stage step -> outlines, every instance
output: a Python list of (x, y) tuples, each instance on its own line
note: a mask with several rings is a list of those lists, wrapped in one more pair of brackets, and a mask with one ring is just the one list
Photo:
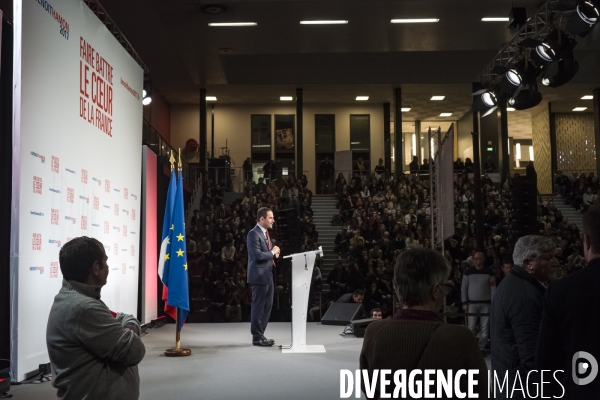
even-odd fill
[[(313, 219), (316, 229), (319, 234), (319, 245), (323, 247), (324, 256), (321, 263), (321, 271), (323, 278), (323, 282), (326, 282), (329, 273), (333, 268), (335, 261), (339, 256), (334, 252), (336, 235), (341, 232), (341, 226), (331, 226), (332, 217), (340, 212), (336, 209), (337, 201), (334, 196), (329, 197), (313, 197), (312, 203), (313, 213)], [(323, 291), (329, 290), (329, 285), (323, 283)], [(343, 265), (347, 265), (347, 261)]]

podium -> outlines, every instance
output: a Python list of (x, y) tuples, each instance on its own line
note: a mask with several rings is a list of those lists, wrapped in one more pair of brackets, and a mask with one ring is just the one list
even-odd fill
[(292, 344), (288, 346), (281, 346), (283, 353), (326, 353), (324, 345), (306, 345), (306, 331), (308, 304), (310, 292), (310, 287), (316, 254), (323, 256), (322, 246), (319, 250), (289, 255), (283, 258), (292, 258)]

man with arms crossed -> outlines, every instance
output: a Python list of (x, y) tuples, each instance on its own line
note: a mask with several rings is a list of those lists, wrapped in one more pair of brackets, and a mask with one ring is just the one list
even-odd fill
[(49, 316), (46, 337), (49, 356), (54, 377), (53, 386), (57, 388), (57, 397), (62, 399), (89, 400), (139, 399), (139, 382), (138, 366), (145, 354), (145, 348), (139, 336), (140, 328), (139, 323), (133, 316), (121, 313), (115, 314), (100, 300), (101, 288), (106, 285), (109, 268), (104, 248), (98, 240), (87, 237), (78, 237), (66, 243), (59, 252), (60, 269), (63, 275), (62, 287), (54, 300)]
[(248, 260), (248, 275), (247, 282), (251, 285), (252, 289), (251, 323), (252, 343), (256, 346), (273, 346), (274, 340), (265, 338), (264, 333), (267, 326), (273, 302), (274, 286), (273, 278), (274, 258), (279, 257), (280, 251), (279, 247), (272, 245), (268, 231), (273, 225), (274, 219), (272, 210), (266, 207), (261, 207), (257, 213), (257, 224), (253, 229), (249, 231), (247, 238)]

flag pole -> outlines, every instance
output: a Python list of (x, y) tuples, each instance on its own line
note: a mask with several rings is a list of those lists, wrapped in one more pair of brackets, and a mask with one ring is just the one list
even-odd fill
[[(179, 319), (180, 317), (179, 308), (176, 308), (176, 345), (174, 349), (168, 349), (164, 351), (165, 356), (170, 357), (182, 357), (191, 355), (191, 350), (186, 348), (180, 348), (180, 328)], [(179, 149), (178, 171), (181, 173), (182, 168), (181, 157), (181, 150)], [(175, 160), (171, 152), (171, 160), (172, 171), (174, 168)]]
[(179, 310), (180, 309), (176, 308), (176, 344), (175, 348), (166, 349), (164, 353), (168, 357), (182, 357), (191, 355), (191, 350), (186, 348), (180, 348), (180, 339), (179, 316)]

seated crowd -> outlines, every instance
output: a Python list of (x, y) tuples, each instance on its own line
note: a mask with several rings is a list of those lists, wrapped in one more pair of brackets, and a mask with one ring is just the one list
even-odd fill
[[(270, 207), (273, 211), (294, 208), (298, 211), (301, 240), (299, 251), (316, 250), (318, 237), (312, 217), (312, 193), (307, 187), (307, 177), (303, 176), (298, 180), (292, 175), (281, 181), (266, 183), (263, 178), (259, 178), (257, 184), (251, 181), (247, 183), (243, 199), (235, 201), (230, 206), (223, 203), (223, 192), (219, 185), (210, 188), (204, 197), (202, 210), (194, 210), (194, 214), (188, 227), (187, 240), (191, 304), (192, 312), (207, 313), (210, 321), (250, 321), (250, 308), (252, 301), (252, 290), (246, 282), (247, 258), (246, 240), (248, 232), (256, 225), (257, 210), (262, 207)], [(276, 289), (276, 299), (285, 299), (275, 305), (283, 303), (289, 307), (290, 299), (290, 282), (289, 269), (279, 268), (277, 272)], [(277, 236), (277, 226), (271, 234), (273, 245), (282, 246)]]
[[(331, 291), (331, 301), (335, 301), (341, 295), (359, 290), (364, 292), (364, 309), (381, 308), (384, 318), (393, 314), (393, 270), (397, 257), (407, 248), (431, 248), (431, 218), (428, 170), (422, 169), (417, 174), (416, 169), (409, 175), (401, 175), (397, 180), (392, 177), (378, 179), (375, 173), (356, 172), (348, 183), (342, 174), (338, 175), (335, 186), (342, 228), (335, 240), (335, 251), (341, 256), (327, 278)], [(446, 299), (450, 310), (461, 310), (461, 287), (464, 273), (476, 264), (475, 255), (482, 252), (483, 264), (499, 283), (510, 269), (512, 250), (509, 243), (510, 233), (509, 209), (510, 199), (509, 178), (501, 184), (494, 183), (486, 173), (482, 179), (482, 194), (484, 211), (484, 249), (477, 249), (476, 236), (475, 183), (470, 172), (459, 159), (454, 165), (454, 235), (445, 242), (444, 257), (452, 267), (451, 282), (453, 286)], [(538, 211), (539, 233), (555, 242), (558, 248), (556, 255), (559, 263), (556, 274), (560, 277), (582, 268), (586, 264), (582, 254), (582, 244), (579, 229), (567, 220), (556, 207), (552, 199), (543, 200), (538, 196)], [(493, 172), (495, 165), (486, 165), (486, 169)]]
[(577, 173), (573, 173), (572, 178), (570, 178), (559, 170), (555, 179), (555, 189), (562, 197), (566, 204), (570, 204), (576, 209), (585, 212), (591, 205), (600, 203), (598, 196), (600, 189), (600, 184), (593, 171), (588, 174), (582, 173), (578, 176)]

